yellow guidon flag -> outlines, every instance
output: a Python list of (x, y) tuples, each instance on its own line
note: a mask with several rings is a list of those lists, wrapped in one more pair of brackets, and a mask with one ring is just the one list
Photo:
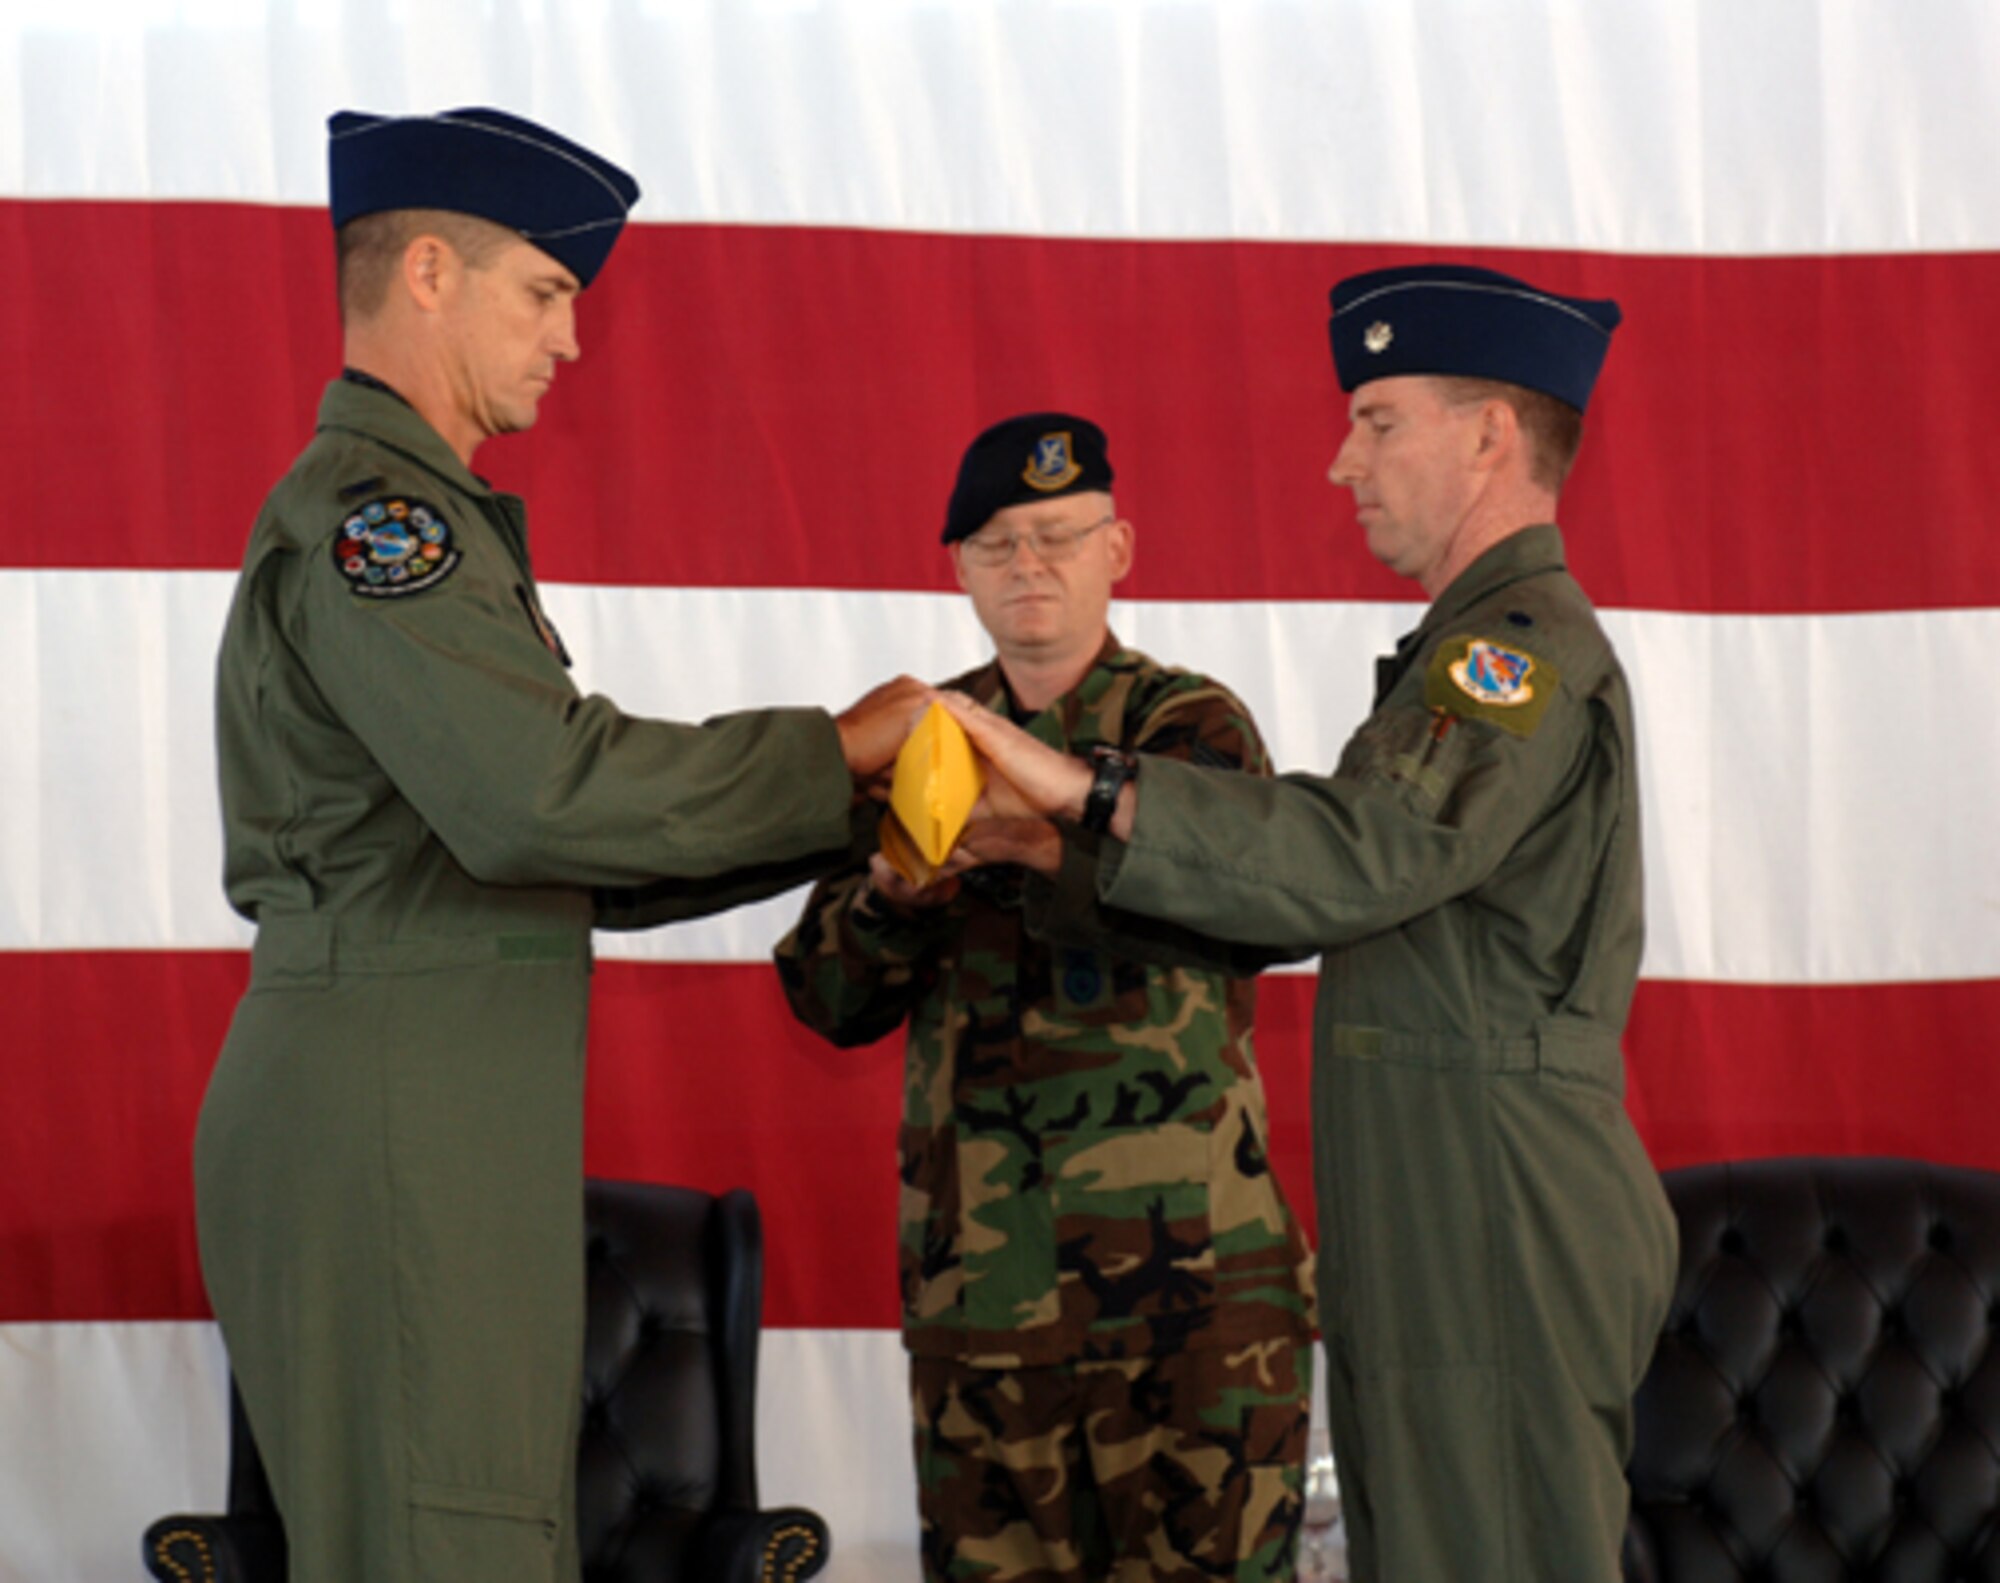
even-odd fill
[(942, 705), (933, 701), (903, 745), (894, 766), (889, 807), (880, 825), (880, 846), (887, 861), (914, 886), (930, 884), (961, 833), (984, 786), (984, 776), (965, 731)]

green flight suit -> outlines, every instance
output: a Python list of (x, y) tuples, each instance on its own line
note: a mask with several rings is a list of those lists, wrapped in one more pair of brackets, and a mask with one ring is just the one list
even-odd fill
[(1456, 579), (1380, 672), (1375, 710), (1350, 741), (1334, 774), (1258, 780), (1147, 760), (1130, 843), (1107, 843), (1096, 872), (1102, 902), (1278, 952), (1323, 951), (1315, 1024), (1313, 1115), (1331, 1416), (1358, 1583), (1608, 1583), (1617, 1576), (1632, 1398), (1666, 1311), (1675, 1265), (1675, 1223), (1624, 1107), (1620, 1039), (1636, 980), (1642, 935), (1639, 815), (1631, 708), (1625, 678), (1584, 594), (1565, 570), (1559, 531), (1538, 525), (1502, 541)]
[(787, 887), (852, 857), (851, 784), (831, 719), (816, 709), (744, 713), (693, 727), (633, 718), (573, 687), (535, 591), (520, 500), (491, 490), (395, 395), (342, 380), (326, 391), (317, 435), (269, 497), (252, 534), (220, 652), (216, 703), (228, 898), (257, 928), (251, 976), (203, 1102), (194, 1155), (203, 1272), (289, 1534), (293, 1583), (574, 1580), (578, 1570), (573, 1515), (583, 1319), (582, 1110), (591, 929), (684, 917)]

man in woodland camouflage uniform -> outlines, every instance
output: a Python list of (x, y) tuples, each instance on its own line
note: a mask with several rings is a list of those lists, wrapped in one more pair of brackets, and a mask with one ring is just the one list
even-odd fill
[[(795, 1013), (836, 1045), (867, 1044), (908, 1020), (900, 1257), (927, 1579), (1289, 1579), (1310, 1393), (1311, 1257), (1267, 1162), (1265, 1100), (1252, 1053), (1253, 980), (1216, 971), (1192, 941), (1177, 959), (1170, 931), (1096, 910), (1084, 861), (1072, 864), (1085, 896), (1006, 861), (914, 887), (879, 857), (819, 884), (776, 958)], [(1265, 752), (1245, 707), (1219, 685), (1122, 647), (1106, 626), (1111, 587), (1131, 565), (1134, 529), (1114, 512), (1104, 434), (1081, 417), (1038, 412), (997, 424), (974, 441), (962, 463), (943, 536), (998, 658), (951, 683), (1065, 753), (1097, 757), (1108, 809), (1137, 752), (1269, 775)], [(987, 861), (1061, 846), (1053, 824), (1026, 820), (982, 827), (975, 856)], [(1151, 967), (1114, 949), (1131, 925), (1145, 930)], [(1061, 942), (1045, 931), (1059, 892), (1070, 924)]]

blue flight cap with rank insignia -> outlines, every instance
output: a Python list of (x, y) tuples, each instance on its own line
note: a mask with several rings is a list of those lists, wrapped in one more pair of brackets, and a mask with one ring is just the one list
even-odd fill
[(491, 108), (465, 108), (427, 116), (385, 116), (341, 110), (329, 119), (330, 209), (335, 230), (355, 218), (388, 210), (433, 209), (473, 215), (515, 232), (566, 267), (587, 287), (605, 262), (640, 191), (632, 176), (594, 153), (528, 120)]
[(1382, 269), (1349, 277), (1332, 288), (1329, 331), (1340, 387), (1348, 393), (1375, 379), (1404, 375), (1463, 376), (1501, 381), (1547, 394), (1583, 412), (1622, 314), (1614, 301), (1564, 297), (1498, 272), (1465, 265), (1429, 264)]
[(973, 440), (963, 456), (951, 496), (941, 541), (947, 545), (975, 534), (995, 513), (1010, 506), (1081, 492), (1108, 490), (1114, 478), (1104, 431), (1090, 420), (1061, 412), (1037, 412), (1014, 417), (992, 425)]

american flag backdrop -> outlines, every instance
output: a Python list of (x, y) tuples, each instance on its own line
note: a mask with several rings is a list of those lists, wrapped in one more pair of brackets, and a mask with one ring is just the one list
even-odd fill
[[(995, 417), (1059, 405), (1106, 425), (1139, 555), (1112, 620), (1127, 642), (1225, 679), (1252, 704), (1283, 768), (1327, 768), (1365, 707), (1373, 657), (1416, 620), (1415, 591), (1372, 564), (1326, 468), (1343, 426), (1324, 333), (1327, 287), (1350, 270), (1460, 256), (1625, 307), (1563, 514), (1572, 562), (1624, 654), (1640, 711), (1649, 943), (1628, 1046), (1631, 1112), (1659, 1165), (1773, 1153), (1889, 1153), (2000, 1168), (2000, 531), (2000, 9), (1972, 0), (13, 0), (0, 19), (0, 1580), (129, 1578), (146, 1520), (221, 1500), (224, 1372), (194, 1257), (188, 1144), (209, 1067), (247, 973), (248, 928), (222, 902), (210, 708), (213, 651), (244, 539), (262, 494), (303, 443), (339, 350), (323, 180), (326, 115), (494, 104), (546, 121), (632, 169), (646, 196), (582, 313), (583, 361), (563, 373), (535, 433), (488, 446), (479, 467), (529, 498), (537, 566), (582, 684), (637, 712), (691, 718), (767, 702), (841, 705), (890, 672), (946, 676), (986, 652), (936, 538), (959, 449)], [(762, 1453), (767, 1500), (814, 1504), (834, 1525), (836, 1580), (916, 1578), (893, 1252), (900, 1044), (834, 1053), (792, 1027), (767, 960), (798, 896), (700, 925), (600, 942), (588, 1126), (593, 1171), (757, 1191), (769, 1247)], [(1308, 973), (1268, 976), (1259, 1038), (1282, 1175), (1308, 1214)]]

